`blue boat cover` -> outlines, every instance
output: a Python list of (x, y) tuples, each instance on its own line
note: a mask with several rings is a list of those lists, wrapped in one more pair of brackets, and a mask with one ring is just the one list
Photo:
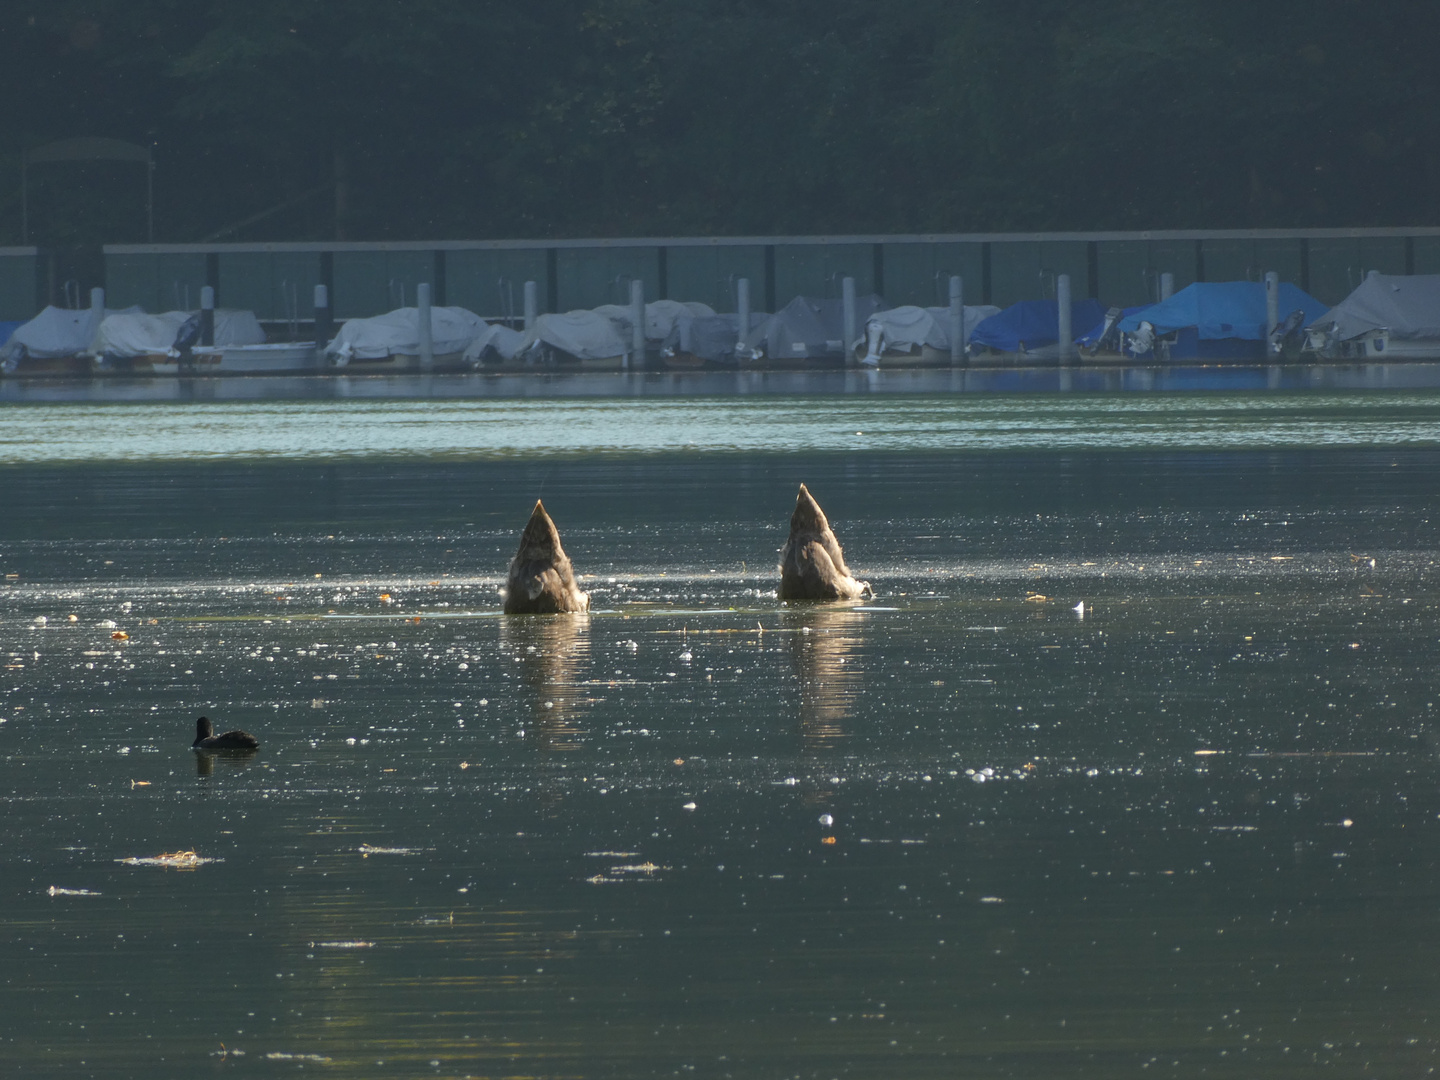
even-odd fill
[(0, 347), (2, 347), (7, 343), (14, 332), (19, 326), (23, 325), (23, 321), (0, 321)]
[[(1151, 323), (1159, 334), (1166, 334), (1189, 327), (1197, 328), (1199, 340), (1234, 339), (1258, 341), (1266, 338), (1267, 317), (1265, 287), (1261, 282), (1226, 282), (1222, 283), (1195, 283), (1179, 291), (1166, 300), (1123, 318), (1118, 325), (1123, 332), (1134, 333), (1142, 321)], [(1327, 306), (1294, 285), (1282, 282), (1279, 286), (1279, 316), (1282, 321), (1297, 309), (1305, 312), (1305, 326), (1326, 314)]]
[[(1056, 344), (1058, 340), (1059, 309), (1056, 300), (1020, 301), (978, 324), (971, 335), (970, 342), (1007, 352), (1033, 349)], [(1097, 300), (1087, 299), (1072, 303), (1072, 327), (1092, 327), (1103, 322), (1107, 308)]]

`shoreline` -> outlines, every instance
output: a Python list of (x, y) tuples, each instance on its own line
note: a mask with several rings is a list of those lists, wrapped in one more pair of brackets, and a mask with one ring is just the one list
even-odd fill
[(767, 395), (932, 394), (1179, 393), (1332, 390), (1440, 390), (1440, 364), (1428, 360), (1308, 364), (1058, 365), (824, 370), (586, 372), (501, 371), (497, 372), (148, 376), (12, 376), (0, 379), (0, 403), (235, 401), (277, 400), (704, 397)]

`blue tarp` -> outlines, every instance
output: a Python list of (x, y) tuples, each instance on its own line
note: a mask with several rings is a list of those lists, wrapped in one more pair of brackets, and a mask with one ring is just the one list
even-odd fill
[(0, 321), (0, 347), (4, 346), (18, 327), (24, 324), (23, 321)]
[[(984, 345), (1005, 352), (1016, 352), (1022, 349), (1031, 350), (1056, 344), (1058, 340), (1059, 307), (1055, 300), (1020, 301), (978, 324), (970, 336), (971, 344)], [(1088, 299), (1072, 303), (1072, 327), (1092, 327), (1102, 322), (1107, 309), (1098, 300)]]
[[(1226, 282), (1222, 283), (1195, 283), (1179, 291), (1168, 299), (1122, 319), (1118, 325), (1123, 332), (1134, 333), (1142, 321), (1150, 323), (1160, 335), (1187, 328), (1195, 327), (1199, 340), (1234, 339), (1261, 341), (1266, 338), (1267, 320), (1265, 286), (1258, 282)], [(1294, 285), (1282, 282), (1279, 287), (1279, 316), (1282, 322), (1297, 308), (1305, 312), (1305, 326), (1323, 316), (1329, 308)]]

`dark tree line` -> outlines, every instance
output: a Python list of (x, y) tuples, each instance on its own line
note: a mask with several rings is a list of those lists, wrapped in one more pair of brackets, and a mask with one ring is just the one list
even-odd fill
[[(98, 134), (154, 146), (158, 240), (355, 239), (1440, 224), (1440, 4), (1395, 0), (1007, 0), (723, 0), (11, 0), (0, 7), (0, 178), (0, 240), (18, 242), (20, 152), (62, 138)], [(143, 239), (143, 179), (132, 165), (36, 165), (31, 169), (33, 238), (52, 244)]]

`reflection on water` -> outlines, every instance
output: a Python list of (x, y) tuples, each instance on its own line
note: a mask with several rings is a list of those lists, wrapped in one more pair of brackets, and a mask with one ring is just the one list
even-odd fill
[(834, 748), (847, 736), (846, 723), (860, 688), (862, 675), (861, 654), (866, 616), (849, 605), (797, 604), (787, 606), (783, 625), (789, 630), (792, 661), (799, 684), (799, 715), (800, 732), (806, 748), (817, 752)]
[(574, 751), (583, 745), (585, 732), (578, 722), (587, 702), (589, 654), (589, 617), (583, 614), (522, 616), (503, 619), (500, 628), (499, 660), (514, 664), (521, 673), (529, 704), (531, 734), (544, 751)]

